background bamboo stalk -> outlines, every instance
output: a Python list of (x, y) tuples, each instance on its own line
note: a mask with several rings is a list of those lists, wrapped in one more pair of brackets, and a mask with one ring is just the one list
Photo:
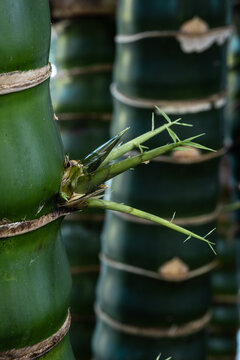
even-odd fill
[[(214, 304), (210, 343), (210, 350), (211, 359), (216, 359), (233, 358), (240, 356), (237, 353), (237, 332), (239, 325), (238, 306), (239, 302), (238, 297), (238, 272), (237, 268), (238, 260), (238, 217), (236, 212), (227, 216), (226, 214), (220, 221), (221, 237), (219, 244), (219, 269), (213, 275)], [(226, 159), (228, 179), (226, 183), (226, 173), (225, 175), (223, 201), (236, 202), (239, 197), (238, 184), (238, 174), (236, 165), (238, 149), (238, 142), (239, 138), (238, 134), (239, 120), (238, 102), (239, 94), (239, 83), (238, 79), (239, 75), (239, 4), (233, 2), (234, 7), (233, 18), (234, 31), (229, 50), (229, 67), (228, 84), (229, 102), (227, 110), (227, 119), (225, 127), (225, 132), (228, 144), (232, 150)]]
[[(107, 217), (102, 239), (103, 263), (97, 291), (97, 300), (100, 311), (93, 343), (95, 358), (101, 360), (132, 358), (144, 359), (157, 357), (160, 352), (163, 357), (171, 356), (175, 359), (197, 358), (202, 360), (207, 358), (206, 323), (194, 333), (190, 333), (184, 336), (167, 336), (167, 330), (178, 329), (185, 324), (204, 317), (211, 305), (210, 270), (192, 279), (183, 280), (186, 273), (211, 263), (214, 259), (212, 252), (194, 241), (183, 245), (179, 236), (163, 229), (111, 213)], [(217, 95), (222, 99), (222, 93), (226, 91), (226, 58), (227, 42), (213, 43), (203, 50), (199, 50), (202, 44), (198, 37), (203, 28), (210, 30), (227, 27), (230, 23), (230, 1), (214, 2), (206, 1), (199, 3), (189, 1), (169, 3), (152, 1), (145, 5), (136, 1), (129, 2), (120, 0), (118, 4), (117, 23), (118, 30), (113, 92), (114, 100), (114, 116), (111, 130), (115, 132), (127, 125), (131, 127), (126, 137), (138, 134), (151, 127), (151, 111), (158, 113), (153, 104), (163, 104), (163, 110), (168, 110), (173, 120), (182, 115), (184, 122), (196, 125), (196, 132), (206, 132), (204, 144), (219, 150), (223, 147), (223, 102), (218, 106), (208, 103), (209, 97)], [(200, 233), (207, 233), (216, 226), (216, 217), (212, 216), (217, 206), (219, 195), (219, 180), (218, 176), (220, 157), (199, 163), (198, 158), (202, 156), (201, 152), (185, 152), (180, 154), (176, 153), (169, 157), (143, 165), (112, 180), (108, 196), (114, 201), (126, 203), (171, 219), (176, 210), (175, 221), (185, 221), (184, 225)], [(177, 35), (183, 29), (191, 29), (198, 42), (197, 50), (187, 53), (182, 48)], [(142, 329), (155, 329), (156, 333), (162, 333), (165, 329), (165, 336), (154, 337), (148, 336), (140, 336)], [(193, 113), (189, 111), (189, 102), (201, 99), (201, 106)], [(167, 140), (160, 135), (149, 141), (149, 147), (154, 143), (162, 144)], [(197, 217), (205, 215), (205, 219), (200, 224), (190, 223), (190, 217)], [(195, 128), (181, 128), (180, 138), (189, 134)], [(183, 279), (176, 284), (172, 281), (175, 275)], [(148, 277), (149, 271), (156, 273), (155, 279)], [(161, 124), (162, 118), (156, 117), (156, 124)], [(211, 240), (216, 241), (216, 234), (212, 233)], [(166, 278), (157, 280), (158, 273)], [(137, 329), (134, 334), (130, 331), (131, 327)], [(141, 275), (136, 273), (136, 269), (141, 269)], [(189, 155), (191, 162), (185, 162)], [(146, 168), (148, 173), (145, 177)]]
[[(90, 2), (82, 0), (80, 1), (52, 1), (52, 15), (55, 22), (53, 28), (53, 38), (51, 48), (51, 57), (56, 70), (56, 76), (52, 78), (52, 92), (54, 109), (58, 119), (65, 150), (71, 158), (80, 159), (106, 141), (109, 137), (109, 127), (112, 110), (112, 102), (109, 88), (111, 82), (114, 51), (114, 21), (115, 1), (96, 1)], [(67, 250), (72, 270), (73, 286), (71, 301), (72, 316), (71, 339), (76, 358), (83, 360), (91, 358), (91, 338), (95, 322), (95, 317), (93, 306), (95, 299), (95, 287), (99, 271), (100, 235), (104, 218), (104, 211), (92, 209), (83, 215), (71, 216), (64, 221), (62, 228), (63, 239)]]

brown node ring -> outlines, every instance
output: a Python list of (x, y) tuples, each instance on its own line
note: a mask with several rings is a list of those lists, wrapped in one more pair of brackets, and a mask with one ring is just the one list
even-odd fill
[(37, 359), (42, 356), (46, 354), (59, 344), (68, 332), (71, 324), (71, 319), (70, 310), (68, 310), (68, 314), (66, 319), (60, 329), (54, 334), (48, 338), (36, 344), (22, 348), (16, 349), (12, 349), (4, 352), (0, 352), (0, 360), (32, 360)]

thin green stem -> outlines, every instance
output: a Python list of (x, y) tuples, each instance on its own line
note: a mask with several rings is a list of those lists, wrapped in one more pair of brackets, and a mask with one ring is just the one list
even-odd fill
[(92, 191), (101, 184), (114, 177), (142, 163), (146, 162), (167, 152), (170, 151), (179, 146), (182, 145), (182, 142), (172, 144), (163, 146), (146, 152), (138, 155), (134, 156), (128, 158), (113, 164), (86, 175), (79, 177), (75, 192), (82, 194), (86, 194)]
[(128, 152), (139, 147), (141, 144), (147, 141), (151, 138), (157, 135), (166, 130), (172, 126), (174, 125), (193, 126), (190, 124), (183, 124), (179, 122), (182, 119), (178, 119), (170, 123), (167, 123), (162, 126), (150, 131), (131, 140), (125, 144), (122, 145), (117, 147), (117, 148), (112, 150), (112, 151), (99, 167), (99, 169), (105, 166), (109, 163), (122, 156)]
[(216, 253), (212, 245), (215, 245), (205, 238), (194, 233), (171, 222), (164, 219), (155, 215), (142, 211), (126, 205), (100, 199), (91, 198), (86, 201), (88, 207), (93, 208), (99, 208), (107, 210), (111, 210), (120, 212), (128, 214), (147, 220), (169, 228), (173, 230), (177, 231), (183, 234), (203, 241), (207, 243), (215, 254)]
[(78, 178), (78, 182), (74, 191), (80, 194), (86, 194), (96, 189), (99, 185), (120, 174), (142, 163), (150, 161), (150, 160), (166, 153), (170, 151), (185, 145), (194, 139), (202, 135), (199, 135), (185, 140), (162, 146), (149, 151), (144, 152), (138, 155), (130, 157), (124, 160), (118, 162), (111, 165), (106, 166), (91, 173), (83, 175)]

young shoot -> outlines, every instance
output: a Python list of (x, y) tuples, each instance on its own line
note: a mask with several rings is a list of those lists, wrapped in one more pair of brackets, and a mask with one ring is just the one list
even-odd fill
[[(95, 150), (81, 161), (70, 160), (66, 156), (64, 167), (64, 172), (59, 195), (59, 207), (64, 207), (75, 210), (82, 210), (86, 207), (93, 207), (118, 211), (139, 217), (148, 221), (154, 222), (186, 235), (188, 240), (193, 237), (206, 242), (214, 252), (213, 245), (215, 245), (206, 238), (213, 230), (208, 234), (204, 236), (200, 236), (179, 226), (174, 223), (174, 217), (169, 221), (163, 219), (155, 215), (124, 205), (100, 199), (105, 188), (104, 183), (110, 179), (142, 163), (147, 163), (151, 160), (175, 149), (186, 150), (190, 147), (206, 151), (214, 151), (206, 147), (195, 142), (196, 139), (204, 134), (197, 135), (184, 140), (180, 139), (171, 128), (173, 125), (186, 126), (190, 125), (181, 123), (179, 119), (173, 121), (163, 112), (158, 107), (158, 111), (166, 118), (167, 123), (156, 129), (152, 128), (152, 130), (126, 143), (116, 147), (118, 143), (128, 129), (126, 129), (116, 136)], [(142, 144), (154, 136), (155, 136), (166, 130), (169, 134), (173, 142), (150, 150)], [(139, 153), (131, 153), (133, 149), (138, 149)]]

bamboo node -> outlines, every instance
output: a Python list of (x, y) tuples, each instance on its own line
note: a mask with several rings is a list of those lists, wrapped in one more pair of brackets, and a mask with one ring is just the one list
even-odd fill
[(99, 73), (111, 72), (113, 68), (113, 64), (107, 63), (105, 64), (96, 64), (87, 66), (79, 67), (74, 68), (66, 70), (60, 70), (56, 72), (55, 79), (69, 78), (73, 78), (77, 76), (90, 75), (88, 74)]
[(230, 36), (232, 31), (229, 27), (214, 29), (210, 29), (207, 23), (203, 20), (196, 16), (194, 18), (184, 23), (180, 29), (180, 33), (178, 34), (177, 39), (179, 41), (182, 51), (186, 53), (198, 52), (198, 53), (202, 52), (206, 50), (216, 43), (217, 45), (222, 46)]
[(197, 16), (195, 16), (190, 20), (186, 21), (180, 28), (181, 32), (188, 34), (198, 34), (207, 32), (209, 29), (209, 27), (207, 23), (203, 20)]
[(15, 71), (7, 73), (0, 74), (0, 95), (5, 95), (10, 93), (19, 92), (36, 86), (47, 80), (51, 75), (52, 68), (49, 62), (47, 65), (41, 68), (25, 71)]
[(158, 270), (161, 276), (167, 280), (176, 279), (178, 278), (179, 279), (185, 278), (189, 271), (189, 267), (179, 258), (178, 257), (174, 257), (173, 259), (163, 264)]
[(129, 96), (119, 91), (116, 84), (112, 82), (111, 89), (111, 93), (114, 98), (122, 103), (127, 105), (133, 107), (140, 109), (151, 109), (158, 113), (157, 107), (169, 115), (173, 114), (176, 115), (191, 114), (208, 111), (212, 109), (220, 109), (226, 105), (226, 93), (224, 92), (212, 95), (205, 98), (200, 99), (180, 100), (172, 100), (150, 99)]
[(60, 329), (54, 334), (48, 338), (36, 344), (22, 348), (8, 350), (4, 352), (0, 352), (0, 360), (32, 360), (37, 359), (42, 356), (46, 354), (59, 344), (68, 332), (70, 327), (71, 321), (71, 315), (69, 309), (66, 319)]
[(179, 283), (193, 279), (193, 278), (201, 276), (212, 271), (218, 265), (216, 259), (209, 263), (205, 264), (198, 268), (190, 270), (188, 266), (178, 258), (175, 258), (169, 262), (165, 263), (157, 272), (135, 266), (118, 261), (112, 259), (101, 252), (100, 257), (101, 262), (109, 267), (114, 269), (132, 274), (149, 278), (161, 281), (163, 281)]
[(95, 311), (98, 317), (106, 324), (112, 328), (118, 331), (136, 336), (154, 338), (174, 338), (178, 337), (189, 336), (195, 333), (202, 331), (206, 327), (209, 322), (211, 317), (211, 313), (209, 311), (200, 318), (184, 324), (179, 325), (177, 324), (173, 324), (169, 327), (163, 328), (159, 328), (143, 327), (127, 324), (122, 323), (114, 319), (102, 310), (99, 305), (95, 305)]
[(29, 232), (37, 230), (42, 227), (58, 219), (59, 218), (69, 214), (71, 212), (64, 209), (57, 209), (59, 210), (55, 210), (50, 213), (46, 215), (44, 215), (39, 218), (32, 220), (21, 221), (12, 223), (13, 222), (6, 222), (8, 223), (0, 222), (0, 239), (13, 237), (14, 236), (22, 235)]
[(200, 158), (201, 157), (201, 153), (199, 150), (199, 149), (188, 146), (187, 146), (183, 148), (187, 150), (177, 150), (172, 152), (171, 155), (178, 163), (185, 163), (189, 161), (193, 161)]
[(224, 26), (210, 29), (207, 23), (201, 19), (196, 17), (188, 21), (183, 24), (180, 30), (164, 30), (146, 31), (134, 34), (128, 35), (116, 35), (116, 42), (123, 44), (140, 41), (144, 39), (155, 38), (171, 38), (175, 39), (180, 42), (181, 50), (186, 53), (191, 53), (196, 52), (200, 53), (206, 50), (215, 44), (222, 46), (232, 34), (232, 26)]

